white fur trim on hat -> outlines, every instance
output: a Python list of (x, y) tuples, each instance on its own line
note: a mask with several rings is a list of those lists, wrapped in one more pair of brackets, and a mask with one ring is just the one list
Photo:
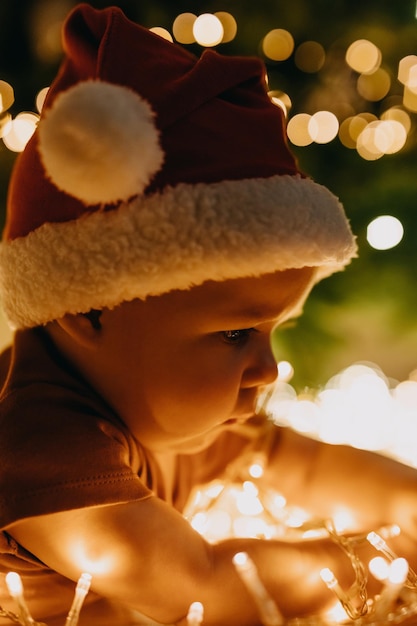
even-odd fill
[(176, 289), (185, 289), (208, 280), (221, 280), (262, 274), (285, 269), (311, 266), (321, 268), (316, 276), (321, 277), (343, 268), (356, 253), (356, 245), (341, 205), (328, 189), (298, 176), (276, 176), (266, 179), (250, 179), (193, 185), (181, 184), (148, 197), (139, 197), (111, 211), (93, 213), (69, 222), (43, 225), (28, 235), (2, 244), (0, 248), (0, 286), (5, 311), (12, 325), (19, 327), (40, 325), (69, 313), (86, 312), (92, 308), (113, 307), (124, 301), (160, 294)]
[(79, 83), (58, 95), (50, 109), (46, 110), (39, 124), (39, 150), (43, 164), (50, 179), (59, 189), (77, 198), (87, 205), (109, 204), (128, 199), (142, 192), (162, 165), (164, 155), (159, 143), (159, 134), (154, 122), (154, 115), (150, 105), (130, 88), (97, 80)]

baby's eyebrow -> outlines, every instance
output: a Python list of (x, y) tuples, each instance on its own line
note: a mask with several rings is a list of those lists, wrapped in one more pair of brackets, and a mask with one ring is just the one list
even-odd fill
[[(228, 318), (236, 324), (246, 324), (251, 325), (266, 322), (279, 322), (283, 316), (287, 320), (289, 316), (293, 317), (294, 309), (288, 309), (285, 305), (281, 306), (276, 306), (256, 307), (252, 307), (245, 309), (229, 309), (221, 312), (225, 318)], [(296, 315), (297, 317), (301, 313), (301, 309)]]

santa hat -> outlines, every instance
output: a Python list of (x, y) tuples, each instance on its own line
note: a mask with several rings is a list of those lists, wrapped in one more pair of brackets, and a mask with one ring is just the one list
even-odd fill
[(71, 12), (64, 26), (64, 61), (50, 89), (37, 131), (15, 164), (9, 192), (7, 221), (0, 250), (0, 288), (6, 314), (14, 328), (37, 326), (70, 313), (81, 313), (200, 284), (208, 280), (218, 281), (307, 266), (317, 267), (317, 279), (343, 268), (356, 253), (356, 245), (343, 209), (337, 199), (326, 189), (300, 173), (287, 145), (281, 109), (272, 103), (266, 92), (264, 67), (260, 59), (222, 56), (209, 48), (200, 58), (127, 19), (118, 7), (97, 10), (82, 3)]

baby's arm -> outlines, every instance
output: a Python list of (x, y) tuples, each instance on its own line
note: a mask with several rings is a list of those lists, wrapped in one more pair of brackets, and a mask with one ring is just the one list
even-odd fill
[(92, 589), (101, 595), (127, 604), (159, 622), (170, 624), (183, 621), (191, 602), (201, 601), (205, 609), (204, 624), (246, 626), (260, 623), (256, 607), (236, 573), (231, 559), (237, 551), (247, 551), (258, 566), (265, 585), (278, 602), (283, 613), (289, 616), (315, 610), (333, 599), (318, 576), (323, 563), (331, 567), (344, 583), (351, 584), (352, 578), (350, 568), (346, 566), (347, 577), (340, 568), (347, 564), (340, 550), (328, 540), (305, 544), (301, 549), (298, 545), (255, 540), (229, 540), (212, 547), (173, 509), (157, 498), (152, 497), (138, 502), (77, 510), (28, 519), (15, 524), (7, 530), (15, 539), (50, 567), (75, 581), (83, 570), (93, 574)]
[[(15, 524), (7, 530), (22, 545), (50, 567), (75, 581), (83, 570), (93, 574), (92, 589), (101, 595), (127, 604), (161, 623), (182, 622), (192, 601), (204, 603), (205, 613), (204, 624), (215, 626), (251, 626), (260, 623), (256, 607), (236, 573), (232, 560), (236, 552), (247, 551), (257, 565), (262, 581), (287, 618), (316, 612), (335, 600), (318, 575), (323, 567), (330, 567), (345, 589), (353, 582), (353, 572), (346, 556), (331, 540), (309, 541), (302, 544), (244, 539), (231, 539), (212, 546), (201, 537), (178, 512), (159, 499), (152, 497), (137, 502), (77, 510), (28, 519)], [(286, 496), (289, 503), (299, 504), (316, 515), (331, 518), (343, 508), (351, 513), (355, 531), (375, 530), (382, 524), (398, 523), (403, 531), (392, 547), (408, 559), (412, 568), (416, 570), (417, 506), (417, 471), (380, 456), (343, 446), (332, 446), (311, 440), (284, 429), (271, 457), (268, 478)]]
[(348, 530), (361, 532), (375, 529), (379, 526), (387, 524), (398, 524), (401, 529), (401, 535), (396, 541), (398, 549), (407, 550), (406, 556), (415, 570), (417, 566), (417, 470), (381, 455), (347, 446), (326, 444), (302, 436), (284, 427), (277, 438), (269, 463), (266, 480), (285, 495), (288, 503), (300, 506), (312, 514), (322, 518), (334, 519), (342, 512), (349, 521)]

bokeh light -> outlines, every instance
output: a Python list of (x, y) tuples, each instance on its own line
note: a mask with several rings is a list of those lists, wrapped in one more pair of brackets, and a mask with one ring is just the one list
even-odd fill
[(205, 13), (197, 17), (193, 25), (193, 34), (197, 43), (205, 47), (212, 47), (217, 45), (223, 40), (224, 31), (222, 23), (218, 17), (210, 13)]
[(338, 135), (339, 125), (337, 117), (331, 112), (327, 111), (319, 111), (312, 115), (308, 123), (308, 128), (310, 135), (314, 142), (321, 144), (329, 143), (331, 141)]
[(295, 51), (294, 60), (297, 67), (302, 71), (308, 73), (316, 73), (322, 68), (325, 62), (326, 54), (322, 45), (315, 41), (305, 41), (299, 45)]
[(389, 74), (384, 68), (378, 68), (376, 71), (368, 74), (364, 73), (359, 76), (357, 82), (357, 88), (360, 95), (365, 99), (369, 101), (378, 101), (383, 99), (389, 92), (391, 85), (391, 79)]
[(350, 116), (343, 121), (340, 125), (339, 130), (339, 138), (342, 144), (346, 147), (352, 149), (356, 148), (358, 138), (360, 134), (364, 129), (367, 126), (368, 122), (365, 117), (358, 115), (354, 116)]
[(283, 360), (284, 361), (279, 361), (277, 365), (278, 373), (278, 379), (281, 381), (288, 382), (293, 377), (294, 373), (294, 369), (292, 365), (289, 361)]
[(415, 444), (417, 433), (417, 381), (409, 380), (398, 382), (390, 380), (376, 364), (366, 362), (352, 364), (330, 378), (324, 386), (314, 391), (297, 393), (289, 383), (278, 381), (269, 389), (266, 397), (261, 402), (268, 415), (277, 423), (329, 443), (351, 445), (363, 449), (374, 450), (397, 459), (413, 467), (417, 467), (417, 454)]
[(170, 32), (166, 29), (159, 26), (158, 26), (148, 29), (152, 32), (156, 34), (166, 40), (170, 42), (173, 42), (173, 38)]
[(36, 102), (36, 108), (39, 114), (42, 111), (47, 94), (49, 90), (49, 87), (45, 87), (39, 91), (36, 97), (35, 104)]
[(290, 32), (284, 29), (273, 29), (266, 34), (262, 43), (262, 49), (265, 56), (274, 61), (284, 61), (290, 57), (294, 49), (294, 40)]
[(400, 123), (404, 128), (407, 134), (411, 131), (411, 119), (409, 113), (401, 107), (397, 106), (393, 106), (388, 109), (381, 114), (381, 120), (395, 121)]
[(379, 250), (388, 250), (398, 245), (403, 238), (404, 230), (403, 226), (399, 219), (390, 215), (382, 215), (369, 222), (367, 229), (367, 241), (372, 248)]
[(191, 44), (195, 42), (195, 37), (193, 32), (193, 28), (195, 21), (198, 18), (195, 14), (188, 12), (177, 15), (173, 23), (172, 29), (174, 38), (181, 44)]
[(221, 42), (223, 43), (227, 43), (231, 41), (236, 37), (237, 31), (237, 23), (233, 15), (224, 11), (214, 13), (215, 17), (219, 19), (223, 27), (223, 36)]
[(12, 86), (6, 81), (0, 80), (0, 112), (6, 111), (13, 105), (14, 101), (14, 91)]
[(355, 71), (359, 73), (371, 73), (377, 70), (381, 62), (382, 55), (378, 47), (370, 41), (364, 39), (353, 41), (353, 43), (347, 49), (345, 58), (348, 65)]
[(414, 113), (417, 113), (417, 93), (411, 89), (407, 86), (404, 87), (403, 98), (403, 104), (405, 108)]
[(398, 78), (399, 82), (412, 88), (417, 86), (416, 78), (415, 74), (417, 70), (417, 55), (409, 55), (402, 58), (399, 63), (398, 70)]
[(273, 91), (269, 91), (268, 94), (270, 97), (272, 102), (281, 108), (286, 116), (287, 116), (292, 107), (292, 103), (290, 98), (288, 94), (282, 91), (275, 90)]
[(360, 134), (357, 141), (357, 149), (359, 154), (366, 160), (375, 160), (382, 157), (385, 154), (393, 154), (399, 151), (405, 144), (407, 137), (407, 133), (405, 128), (400, 122), (393, 120), (378, 120), (369, 123)]
[(309, 127), (311, 118), (312, 116), (303, 112), (292, 117), (289, 121), (287, 127), (287, 134), (290, 141), (295, 145), (300, 147), (310, 145), (313, 141), (311, 136)]
[(2, 138), (7, 135), (10, 131), (12, 126), (12, 117), (10, 113), (6, 112), (1, 115), (0, 120), (0, 138)]
[(4, 143), (8, 149), (14, 152), (19, 152), (23, 151), (27, 143), (35, 131), (39, 118), (39, 116), (34, 113), (26, 112), (22, 112), (16, 116), (16, 118), (12, 119), (8, 128), (8, 132), (6, 132), (2, 138)]

